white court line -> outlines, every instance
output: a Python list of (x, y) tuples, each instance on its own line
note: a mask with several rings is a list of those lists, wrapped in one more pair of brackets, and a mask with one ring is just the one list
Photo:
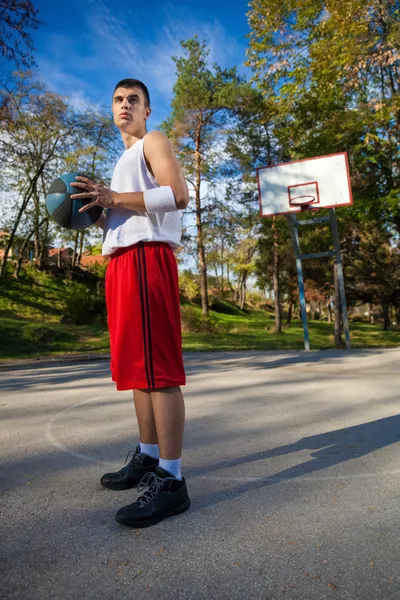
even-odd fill
[(105, 398), (105, 396), (99, 396), (90, 398), (71, 407), (68, 407), (64, 409), (51, 418), (47, 424), (45, 430), (46, 439), (52, 444), (60, 450), (70, 455), (90, 462), (97, 463), (105, 464), (109, 465), (110, 463), (106, 461), (102, 461), (86, 455), (71, 450), (62, 444), (58, 439), (53, 432), (53, 426), (60, 416), (81, 406), (87, 403)]
[[(336, 480), (340, 483), (341, 480), (365, 479), (372, 477), (394, 475), (400, 475), (400, 469), (387, 470), (368, 473), (325, 475), (320, 473), (321, 469), (316, 469), (313, 476), (301, 475), (290, 477), (281, 477), (278, 475), (272, 475), (264, 477), (241, 477), (225, 475), (219, 475), (211, 472), (208, 474), (192, 475), (190, 479), (224, 480), (234, 483), (238, 483), (249, 484), (259, 482), (271, 483), (280, 482), (313, 481), (324, 480), (328, 480), (332, 481)], [(109, 465), (114, 463), (97, 459), (69, 449), (59, 441), (53, 432), (53, 426), (60, 416), (85, 404), (91, 402), (105, 398), (107, 396), (99, 396), (90, 398), (75, 405), (64, 409), (51, 418), (47, 424), (45, 429), (46, 439), (57, 448), (65, 453), (80, 459), (94, 463)], [(227, 466), (223, 468), (232, 469), (237, 465)], [(336, 464), (344, 464), (349, 461), (344, 461)], [(241, 464), (236, 466), (243, 466)]]

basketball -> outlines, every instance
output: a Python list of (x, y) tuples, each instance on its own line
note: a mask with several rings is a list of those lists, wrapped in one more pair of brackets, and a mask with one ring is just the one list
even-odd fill
[(103, 211), (102, 207), (96, 206), (80, 214), (79, 209), (90, 202), (92, 198), (72, 200), (70, 196), (82, 191), (69, 185), (76, 179), (76, 176), (86, 176), (85, 174), (77, 172), (63, 174), (59, 177), (51, 184), (46, 197), (46, 205), (48, 213), (59, 226), (73, 230), (79, 230), (87, 228), (96, 222), (99, 218)]

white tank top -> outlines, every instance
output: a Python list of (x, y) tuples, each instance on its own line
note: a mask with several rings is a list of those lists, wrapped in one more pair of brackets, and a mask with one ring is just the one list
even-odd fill
[[(180, 245), (181, 237), (181, 211), (176, 211), (152, 214), (115, 207), (107, 210), (104, 230), (102, 255), (110, 255), (119, 248), (127, 247), (142, 241), (161, 241), (169, 243), (174, 250)], [(147, 167), (143, 150), (144, 138), (137, 142), (122, 154), (114, 169), (111, 185), (112, 190), (120, 193), (129, 192), (140, 192), (160, 186)]]

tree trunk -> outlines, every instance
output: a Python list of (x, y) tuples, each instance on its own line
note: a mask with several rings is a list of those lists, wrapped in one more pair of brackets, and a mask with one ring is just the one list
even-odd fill
[(311, 299), (310, 304), (310, 320), (315, 320), (315, 305), (313, 301)]
[(390, 318), (389, 309), (389, 305), (385, 299), (382, 303), (383, 312), (383, 316), (384, 322), (383, 328), (385, 331), (389, 329), (390, 325)]
[(39, 269), (43, 269), (43, 267), (45, 259), (45, 255), (48, 241), (49, 218), (47, 217), (41, 222), (40, 227), (45, 223), (45, 227), (43, 236), (42, 237), (41, 248), (38, 267)]
[(19, 210), (15, 221), (8, 241), (5, 247), (4, 253), (1, 265), (0, 272), (0, 278), (3, 278), (5, 270), (9, 252), (12, 247), (13, 241), (22, 216), (29, 201), (30, 196), (26, 195), (23, 201)]
[[(16, 267), (14, 272), (14, 276), (17, 280), (19, 278), (20, 270), (22, 265), (24, 253), (27, 247), (32, 236), (35, 232), (37, 227), (35, 223), (35, 227), (30, 231), (26, 237), (20, 250), (18, 259)], [(47, 217), (46, 216), (38, 225), (39, 229), (47, 219), (47, 221), (48, 221)]]
[(80, 231), (77, 231), (75, 236), (73, 253), (72, 257), (70, 273), (69, 274), (69, 278), (72, 280), (74, 276), (75, 269), (77, 261), (77, 257), (78, 243), (80, 235)]
[(18, 279), (23, 260), (24, 253), (34, 232), (34, 230), (32, 230), (26, 237), (20, 249), (18, 259), (15, 270), (14, 271), (14, 278)]
[(329, 302), (328, 306), (327, 304), (328, 316), (328, 323), (332, 323), (332, 311), (331, 302)]
[(279, 258), (278, 237), (278, 233), (275, 220), (275, 217), (273, 217), (272, 221), (273, 241), (273, 287), (274, 295), (275, 317), (275, 333), (281, 333), (282, 329), (281, 307), (280, 296), (279, 271)]
[(221, 245), (221, 294), (223, 300), (224, 298), (224, 252), (224, 242), (222, 238)]
[(198, 260), (200, 276), (200, 287), (201, 297), (202, 313), (204, 317), (207, 317), (209, 312), (209, 308), (207, 282), (207, 270), (203, 235), (202, 226), (200, 189), (201, 181), (201, 156), (200, 152), (201, 138), (201, 131), (202, 127), (201, 125), (197, 128), (196, 137), (196, 147), (195, 151), (196, 159), (196, 176), (195, 195), (196, 215), (197, 237)]
[(395, 309), (396, 321), (398, 327), (400, 324), (400, 305), (399, 307), (397, 300), (396, 303), (394, 307)]
[(289, 292), (288, 305), (289, 303), (287, 316), (286, 323), (288, 325), (290, 325), (292, 320), (293, 310), (294, 297), (292, 288), (290, 288)]
[(243, 311), (245, 303), (246, 299), (246, 289), (247, 273), (244, 273), (241, 280), (240, 293), (240, 307)]
[(240, 299), (241, 281), (241, 276), (239, 276), (239, 280), (237, 286), (234, 291), (234, 297), (233, 299), (235, 303), (240, 303)]
[(334, 323), (334, 340), (335, 346), (339, 348), (342, 346), (341, 329), (341, 313), (340, 294), (338, 276), (337, 265), (335, 262), (334, 267), (334, 286), (335, 294), (334, 292), (335, 301), (334, 299), (335, 305), (334, 310), (335, 314)]
[(373, 304), (369, 303), (369, 320), (371, 324), (374, 324)]
[[(41, 176), (43, 172), (46, 162), (42, 162), (32, 179), (31, 179), (27, 190), (25, 194), (20, 208), (18, 212), (17, 217), (14, 223), (10, 237), (6, 245), (1, 265), (0, 272), (0, 277), (1, 279), (4, 275), (9, 252), (12, 246), (17, 229), (19, 225), (21, 218), (36, 188), (37, 182)], [(53, 148), (47, 160), (52, 157), (53, 153), (54, 153), (55, 145), (53, 145)]]
[(79, 253), (78, 255), (77, 262), (77, 263), (80, 267), (81, 261), (81, 259), (83, 251), (83, 247), (86, 231), (84, 230), (83, 229), (80, 233)]
[(34, 257), (37, 262), (39, 262), (40, 252), (41, 254), (40, 231), (40, 226), (39, 222), (40, 216), (40, 200), (37, 188), (36, 190), (35, 188), (33, 196), (35, 210), (34, 215)]

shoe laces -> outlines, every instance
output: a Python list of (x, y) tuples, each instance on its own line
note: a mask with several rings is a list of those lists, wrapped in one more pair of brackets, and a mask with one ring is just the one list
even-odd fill
[[(131, 449), (128, 453), (125, 460), (125, 466), (121, 468), (119, 472), (121, 475), (125, 475), (129, 470), (132, 466), (135, 460), (137, 454), (136, 449)], [(128, 461), (129, 458), (132, 453), (133, 455), (129, 462)]]
[[(125, 460), (126, 465), (124, 466), (131, 466), (135, 458), (136, 454), (136, 449), (131, 449), (128, 453)], [(129, 463), (129, 464), (127, 463), (128, 459), (129, 458), (131, 454), (133, 454), (132, 458)]]
[(135, 503), (140, 507), (144, 506), (154, 499), (159, 492), (163, 486), (164, 482), (175, 479), (172, 477), (160, 478), (153, 472), (149, 472), (143, 476), (137, 487), (137, 491), (140, 492), (147, 488), (147, 489), (143, 495), (137, 499)]

